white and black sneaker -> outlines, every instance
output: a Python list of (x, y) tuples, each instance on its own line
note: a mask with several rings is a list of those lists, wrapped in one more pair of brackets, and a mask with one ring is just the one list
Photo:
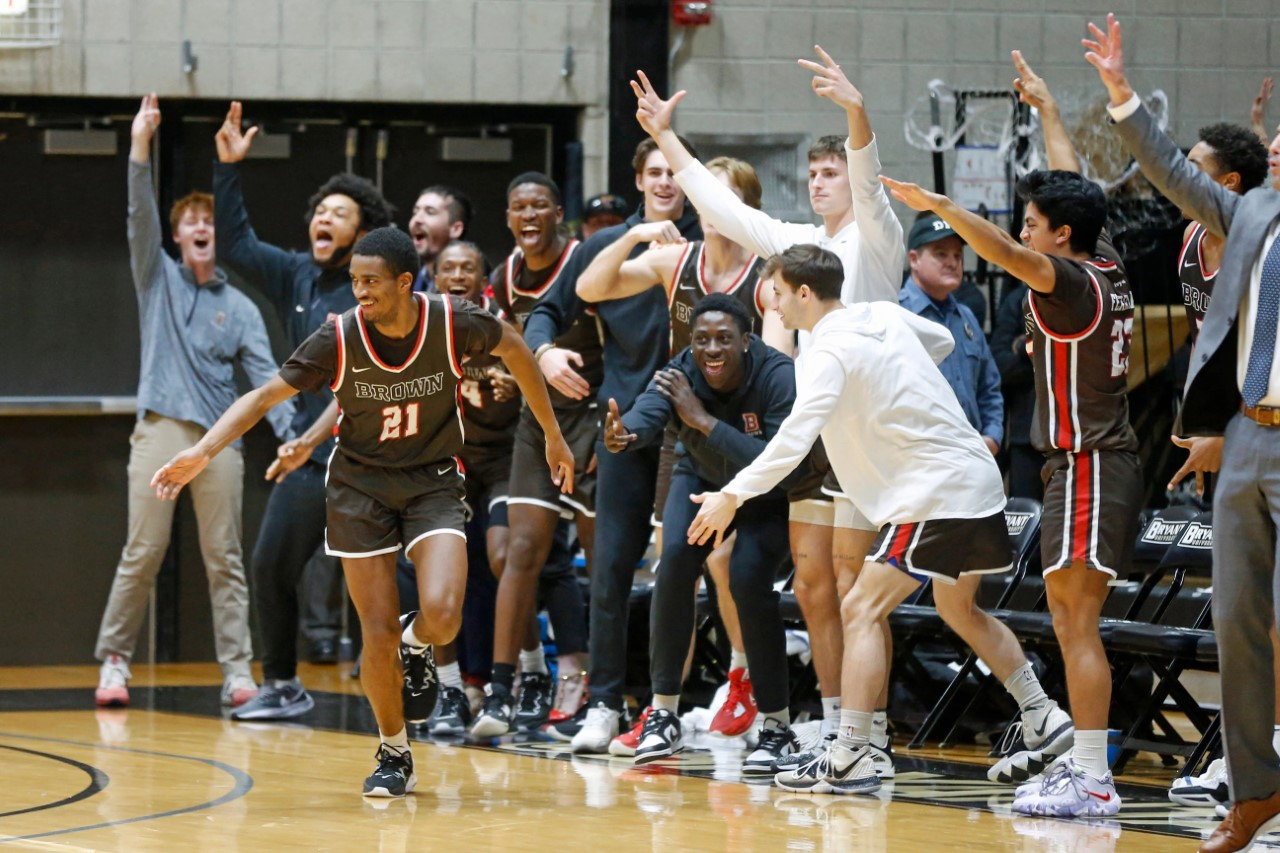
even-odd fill
[(509, 690), (500, 684), (491, 683), (485, 687), (486, 696), (480, 712), (471, 728), (471, 735), (478, 738), (487, 738), (501, 736), (510, 733), (514, 710), (513, 699)]
[(747, 775), (764, 775), (772, 773), (775, 762), (797, 751), (798, 739), (789, 726), (781, 725), (772, 720), (766, 720), (758, 736), (757, 748), (747, 756), (742, 765), (742, 774)]
[[(399, 648), (403, 674), (403, 707), (406, 722), (416, 724), (426, 723), (435, 709), (439, 694), (439, 680), (431, 646), (414, 647), (402, 642)], [(417, 612), (413, 611), (400, 617), (401, 630), (411, 624)]]
[[(876, 772), (869, 745), (851, 753), (837, 742), (831, 742), (830, 747), (801, 767), (776, 774), (774, 778), (775, 784), (786, 790), (799, 792), (841, 794), (870, 794), (880, 790), (881, 782)], [(836, 763), (840, 757), (846, 759), (843, 769)]]
[(523, 732), (535, 731), (545, 724), (549, 715), (552, 697), (552, 687), (549, 673), (526, 672), (521, 675), (518, 699), (513, 720), (515, 730)]
[(414, 791), (417, 781), (413, 769), (412, 756), (408, 750), (401, 752), (382, 743), (377, 753), (378, 767), (365, 781), (363, 795), (367, 797), (402, 797)]
[(299, 679), (296, 677), (287, 681), (281, 680), (265, 680), (255, 697), (244, 704), (231, 710), (230, 717), (235, 720), (278, 720), (295, 718), (307, 713), (314, 707), (314, 701), (303, 687)]
[(462, 689), (446, 685), (442, 687), (438, 705), (427, 725), (428, 732), (433, 735), (460, 735), (465, 733), (472, 720), (470, 703)]
[(837, 732), (831, 731), (821, 737), (817, 743), (805, 750), (798, 750), (782, 756), (774, 761), (773, 770), (777, 773), (795, 770), (813, 761), (824, 754), (837, 739)]
[(1074, 727), (1070, 716), (1052, 701), (1043, 708), (1025, 713), (1010, 725), (989, 755), (999, 759), (988, 771), (988, 780), (1004, 784), (1018, 784), (1040, 774), (1071, 748), (1074, 742)]
[(680, 720), (676, 714), (668, 710), (655, 708), (651, 710), (645, 722), (634, 756), (635, 764), (642, 764), (669, 757), (683, 750)]
[(892, 743), (890, 739), (886, 739), (883, 746), (879, 746), (873, 741), (868, 744), (868, 751), (877, 777), (882, 780), (894, 779), (895, 773), (893, 757)]
[(1218, 758), (1211, 762), (1203, 775), (1176, 778), (1168, 793), (1169, 800), (1180, 805), (1191, 807), (1212, 807), (1230, 802), (1227, 771), (1224, 759)]

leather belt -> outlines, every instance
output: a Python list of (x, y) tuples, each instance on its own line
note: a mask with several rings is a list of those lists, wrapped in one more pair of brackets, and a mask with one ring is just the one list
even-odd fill
[(1261, 425), (1269, 427), (1280, 427), (1280, 408), (1263, 406), (1249, 407), (1242, 402), (1240, 408), (1242, 413), (1248, 418)]

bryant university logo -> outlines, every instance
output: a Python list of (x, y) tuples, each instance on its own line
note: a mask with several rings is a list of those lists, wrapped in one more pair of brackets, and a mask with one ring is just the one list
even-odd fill
[(1034, 514), (1027, 512), (1012, 512), (1006, 511), (1005, 516), (1008, 535), (1011, 537), (1018, 537), (1023, 533)]
[(1191, 548), (1211, 551), (1213, 539), (1211, 526), (1197, 522), (1190, 522), (1178, 542), (1179, 547)]
[(1156, 517), (1143, 533), (1141, 538), (1143, 542), (1159, 545), (1168, 545), (1176, 541), (1183, 530), (1187, 525), (1187, 521), (1167, 521)]
[(749, 435), (758, 435), (762, 433), (758, 417), (755, 413), (743, 413), (742, 417), (743, 421), (743, 432)]

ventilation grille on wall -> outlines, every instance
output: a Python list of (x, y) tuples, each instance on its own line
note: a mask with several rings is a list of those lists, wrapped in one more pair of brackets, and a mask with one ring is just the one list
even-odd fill
[(14, 49), (37, 48), (55, 46), (61, 42), (62, 0), (0, 0), (0, 49)]
[(799, 134), (694, 134), (689, 137), (698, 150), (701, 161), (705, 163), (718, 156), (729, 156), (746, 161), (754, 167), (761, 182), (763, 194), (763, 209), (773, 217), (790, 222), (810, 222), (815, 218), (809, 205), (805, 178), (804, 147), (808, 138)]

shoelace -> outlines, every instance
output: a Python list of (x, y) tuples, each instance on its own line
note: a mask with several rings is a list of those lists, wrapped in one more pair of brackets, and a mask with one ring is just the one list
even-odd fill
[(1042, 785), (1041, 796), (1053, 793), (1064, 793), (1068, 788), (1072, 788), (1076, 794), (1082, 797), (1085, 796), (1083, 783), (1072, 765), (1066, 760), (1055, 765), (1053, 769), (1046, 776)]
[(829, 774), (830, 762), (830, 748), (825, 748), (794, 770), (797, 776), (812, 776), (816, 778), (822, 778)]
[(649, 714), (641, 730), (641, 741), (651, 735), (660, 735), (663, 729), (670, 724), (666, 714), (660, 714), (655, 712)]
[(767, 728), (761, 731), (758, 741), (758, 748), (773, 753), (780, 752), (783, 746), (790, 742), (792, 738), (791, 732), (785, 729)]
[(1005, 731), (997, 745), (996, 754), (1002, 757), (1007, 756), (1011, 753), (1015, 744), (1022, 739), (1023, 727), (1023, 723), (1019, 720), (1012, 723)]
[(521, 688), (519, 700), (519, 710), (524, 713), (540, 713), (545, 703), (545, 693), (538, 678), (523, 678)]

